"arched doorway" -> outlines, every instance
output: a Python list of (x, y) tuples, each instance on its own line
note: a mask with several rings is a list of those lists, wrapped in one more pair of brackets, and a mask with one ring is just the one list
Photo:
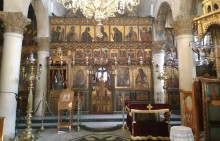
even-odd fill
[(102, 114), (113, 113), (114, 99), (114, 74), (112, 68), (106, 65), (107, 66), (97, 66), (93, 67), (90, 71), (90, 77), (89, 79), (90, 83), (89, 90), (91, 95), (90, 96), (91, 101), (90, 102), (90, 112), (93, 113)]

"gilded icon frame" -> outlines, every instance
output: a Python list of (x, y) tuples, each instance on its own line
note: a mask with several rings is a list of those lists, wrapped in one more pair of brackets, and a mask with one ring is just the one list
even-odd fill
[(84, 57), (84, 50), (82, 49), (76, 49), (75, 54), (75, 58), (79, 59), (83, 59)]
[(70, 87), (72, 87), (74, 89), (88, 89), (88, 83), (89, 79), (87, 73), (87, 67), (85, 66), (75, 66), (73, 70), (72, 68), (70, 80)]
[(141, 67), (136, 67), (134, 70), (134, 87), (138, 89), (141, 89), (150, 90), (152, 86), (152, 74), (151, 70), (152, 71), (150, 66), (145, 66), (143, 67), (139, 66)]
[(128, 66), (121, 66), (117, 68), (116, 67), (116, 72), (115, 87), (118, 88), (131, 88), (132, 84), (132, 72)]

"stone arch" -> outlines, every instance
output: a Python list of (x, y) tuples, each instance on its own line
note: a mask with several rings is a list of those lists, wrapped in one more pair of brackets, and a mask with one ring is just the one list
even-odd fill
[(155, 22), (155, 38), (158, 39), (162, 39), (164, 38), (164, 34), (165, 28), (166, 26), (170, 26), (170, 24), (173, 20), (173, 17), (171, 8), (168, 2), (165, 2), (161, 3), (161, 4), (157, 13), (156, 19)]
[(31, 3), (34, 10), (35, 16), (36, 16), (37, 28), (37, 36), (40, 37), (50, 37), (50, 30), (49, 17), (46, 9), (42, 1), (43, 0), (33, 0)]

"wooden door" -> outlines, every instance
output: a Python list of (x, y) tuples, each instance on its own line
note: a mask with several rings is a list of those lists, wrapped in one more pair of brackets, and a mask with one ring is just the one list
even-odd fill
[(91, 106), (91, 113), (103, 114), (112, 113), (113, 111), (113, 99), (112, 92), (108, 90), (105, 86), (103, 81), (99, 81), (95, 89), (95, 90), (92, 91)]

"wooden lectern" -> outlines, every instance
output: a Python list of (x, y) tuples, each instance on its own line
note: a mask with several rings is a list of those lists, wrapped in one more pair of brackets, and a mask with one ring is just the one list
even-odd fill
[[(74, 101), (73, 91), (71, 90), (66, 90), (62, 91), (59, 97), (58, 106), (58, 126), (57, 124), (58, 132), (60, 128), (69, 128), (69, 130), (71, 130), (73, 118)], [(62, 116), (62, 115), (65, 111), (67, 115), (65, 116), (69, 116), (69, 121), (65, 121)]]

